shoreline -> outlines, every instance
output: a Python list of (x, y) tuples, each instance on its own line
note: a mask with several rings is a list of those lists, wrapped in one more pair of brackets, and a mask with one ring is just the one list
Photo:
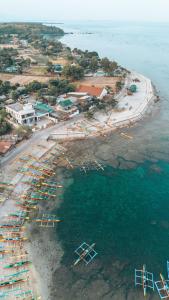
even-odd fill
[[(43, 136), (43, 131), (41, 132), (42, 136), (37, 140), (33, 146), (30, 144), (26, 151), (28, 153), (35, 156), (39, 162), (43, 159), (47, 157), (49, 160), (52, 156), (52, 150), (56, 148), (56, 142), (63, 142), (75, 141), (78, 139), (87, 139), (96, 138), (103, 135), (104, 136), (111, 132), (120, 128), (126, 127), (130, 126), (143, 118), (147, 110), (152, 103), (155, 99), (155, 92), (152, 85), (151, 80), (139, 74), (145, 80), (147, 84), (147, 88), (145, 92), (145, 98), (139, 104), (132, 113), (132, 117), (129, 119), (124, 119), (132, 112), (123, 113), (123, 119), (117, 122), (113, 121), (112, 113), (107, 117), (113, 122), (108, 124), (103, 120), (99, 121), (99, 129), (98, 127), (98, 121), (89, 122), (89, 127), (93, 129), (86, 135), (86, 131), (77, 138), (75, 134), (71, 137), (67, 136), (72, 134), (68, 131), (65, 136), (63, 133), (63, 131), (67, 125), (66, 123), (64, 128), (63, 126), (62, 132), (63, 136), (57, 136), (56, 141), (48, 141), (46, 144), (46, 136), (47, 135)], [(16, 169), (16, 159), (27, 154), (23, 152), (22, 147), (21, 148), (21, 152), (14, 155), (14, 159), (12, 156), (12, 164), (8, 167), (5, 162), (3, 166), (5, 180), (7, 179), (15, 184), (15, 188), (11, 197), (13, 199), (8, 199), (2, 203), (1, 208), (0, 218), (16, 209), (15, 204), (13, 200), (20, 196), (23, 192), (24, 187), (21, 182), (25, 175), (18, 175)], [(50, 293), (47, 287), (42, 287), (43, 283), (41, 279), (41, 275), (37, 271), (37, 267), (33, 265), (32, 269), (30, 272), (30, 276), (33, 288), (39, 295), (39, 291), (46, 295)], [(27, 242), (25, 249), (29, 248), (28, 253), (29, 251), (28, 257), (33, 258), (31, 247), (31, 242)], [(59, 252), (61, 256), (62, 251), (59, 244), (58, 248), (55, 254)], [(34, 247), (38, 250), (38, 243), (35, 239), (34, 243)], [(46, 149), (39, 148), (39, 145), (46, 147)], [(49, 132), (53, 132), (53, 128), (50, 128)], [(138, 73), (132, 73), (135, 78), (136, 74)], [(73, 120), (71, 120), (70, 124), (73, 125)], [(48, 300), (42, 296), (41, 299)], [(24, 162), (20, 166), (24, 167)], [(27, 232), (29, 235), (29, 228)], [(122, 94), (123, 99), (124, 101), (124, 97)], [(47, 143), (48, 147), (45, 146)], [(25, 177), (28, 179), (28, 176)], [(45, 288), (44, 292), (42, 291)], [(101, 125), (102, 129), (100, 129)], [(33, 260), (37, 258), (35, 257)], [(52, 262), (50, 265), (52, 266)]]

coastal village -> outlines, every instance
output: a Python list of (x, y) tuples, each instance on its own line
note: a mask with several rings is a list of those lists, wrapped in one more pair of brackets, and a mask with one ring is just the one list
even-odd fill
[[(81, 137), (98, 132), (104, 134), (102, 131), (109, 129), (113, 126), (113, 120), (118, 122), (118, 114), (121, 117), (139, 110), (136, 106), (140, 106), (144, 97), (140, 98), (145, 80), (121, 67), (116, 62), (112, 62), (107, 58), (100, 59), (97, 52), (84, 51), (77, 49), (71, 49), (63, 45), (57, 40), (54, 42), (50, 40), (48, 41), (39, 34), (38, 38), (32, 34), (27, 40), (23, 23), (23, 26), (16, 27), (15, 30), (19, 34), (11, 34), (9, 28), (1, 25), (0, 30), (5, 33), (1, 38), (0, 50), (2, 54), (1, 62), (0, 85), (1, 130), (0, 153), (4, 154), (17, 143), (25, 138), (29, 138), (33, 132), (57, 125), (62, 130), (58, 129), (58, 136), (64, 137), (65, 133), (69, 131), (69, 137), (73, 136), (77, 136)], [(153, 93), (151, 89), (151, 81), (150, 84), (150, 92)], [(18, 64), (20, 64), (21, 69), (18, 69)], [(52, 131), (57, 135), (57, 130)], [(44, 25), (41, 29), (45, 30)], [(56, 28), (56, 37), (58, 33)]]
[[(60, 226), (63, 220), (60, 219), (48, 209), (48, 203), (60, 195), (64, 188), (63, 184), (55, 179), (57, 168), (63, 166), (70, 171), (76, 167), (86, 174), (88, 170), (92, 169), (104, 171), (104, 167), (101, 162), (94, 159), (86, 160), (77, 165), (69, 159), (67, 149), (59, 142), (75, 140), (84, 140), (91, 137), (104, 136), (108, 133), (117, 129), (132, 125), (143, 117), (150, 104), (157, 100), (151, 81), (147, 78), (135, 72), (130, 72), (107, 58), (101, 59), (97, 52), (84, 51), (77, 49), (70, 49), (53, 38), (64, 34), (60, 29), (39, 25), (37, 30), (35, 25), (28, 25), (22, 24), (13, 26), (14, 32), (7, 25), (0, 25), (0, 51), (3, 55), (0, 62), (0, 142), (1, 167), (0, 180), (0, 232), (0, 253), (1, 265), (0, 298), (5, 299), (46, 299), (42, 292), (43, 288), (36, 270), (30, 249), (29, 236), (29, 231), (41, 227), (42, 231), (51, 229), (56, 226)], [(75, 250), (74, 267), (83, 261), (86, 265), (94, 260), (98, 253), (94, 243), (90, 245), (86, 242), (79, 244)], [(147, 284), (148, 279), (146, 269), (135, 271), (135, 285), (139, 284), (141, 280), (145, 294), (148, 287), (154, 289), (153, 279)], [(133, 137), (121, 132), (121, 138), (131, 140)], [(162, 276), (160, 283), (165, 291), (165, 281)], [(27, 35), (28, 27), (35, 34)], [(48, 34), (52, 35), (52, 40), (43, 37)]]

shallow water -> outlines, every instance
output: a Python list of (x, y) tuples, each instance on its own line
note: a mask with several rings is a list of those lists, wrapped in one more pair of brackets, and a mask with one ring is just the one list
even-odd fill
[(132, 268), (139, 266), (144, 263), (158, 273), (163, 267), (168, 257), (169, 223), (169, 218), (168, 214), (169, 206), (169, 165), (159, 160), (158, 164), (154, 164), (147, 162), (134, 169), (127, 170), (123, 170), (107, 167), (104, 172), (100, 171), (91, 171), (87, 174), (84, 174), (78, 170), (73, 171), (73, 182), (64, 193), (64, 200), (58, 211), (58, 215), (65, 222), (59, 227), (58, 234), (65, 251), (63, 262), (70, 265), (75, 258), (74, 249), (84, 241), (91, 243), (95, 242), (98, 253), (98, 259), (105, 263), (110, 262), (115, 259), (119, 259), (123, 262), (127, 260)]

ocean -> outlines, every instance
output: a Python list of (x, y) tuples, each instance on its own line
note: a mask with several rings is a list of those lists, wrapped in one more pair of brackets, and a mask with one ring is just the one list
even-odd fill
[[(149, 271), (153, 272), (157, 281), (160, 272), (167, 276), (166, 262), (169, 258), (168, 246), (169, 238), (169, 110), (169, 24), (159, 23), (92, 22), (88, 22), (68, 22), (61, 25), (65, 32), (74, 32), (64, 36), (61, 41), (71, 47), (98, 51), (101, 57), (107, 56), (125, 67), (139, 72), (149, 77), (155, 85), (160, 95), (160, 101), (146, 114), (145, 119), (131, 128), (126, 130), (134, 139), (130, 141), (122, 139), (118, 132), (114, 133), (106, 140), (95, 146), (94, 152), (99, 160), (104, 162), (106, 171), (90, 171), (85, 175), (77, 168), (69, 173), (73, 183), (64, 191), (63, 199), (57, 212), (58, 216), (65, 221), (59, 226), (56, 233), (65, 253), (62, 258), (64, 276), (54, 275), (52, 283), (63, 282), (65, 296), (55, 293), (64, 299), (143, 299), (142, 295), (134, 287), (134, 269), (146, 264)], [(88, 243), (96, 243), (96, 248), (98, 255), (90, 267), (82, 265), (75, 270), (72, 265), (76, 257), (73, 251), (84, 241)], [(158, 299), (156, 294), (150, 299)], [(93, 294), (96, 289), (101, 293)], [(109, 286), (105, 293), (105, 284)], [(97, 280), (102, 280), (99, 286)]]

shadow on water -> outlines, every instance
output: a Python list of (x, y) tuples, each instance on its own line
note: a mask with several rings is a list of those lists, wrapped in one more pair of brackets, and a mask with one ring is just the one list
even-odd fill
[(169, 218), (168, 214), (169, 206), (169, 164), (160, 160), (156, 165), (151, 164), (147, 162), (134, 169), (124, 170), (114, 169), (108, 166), (104, 172), (91, 171), (86, 174), (81, 173), (78, 169), (72, 172), (73, 182), (66, 190), (64, 194), (63, 201), (57, 213), (64, 222), (57, 228), (57, 233), (64, 249), (63, 264), (70, 266), (75, 259), (74, 251), (78, 245), (84, 241), (88, 243), (96, 242), (96, 248), (99, 254), (97, 258), (102, 264), (106, 265), (115, 260), (119, 260), (123, 263), (127, 261), (131, 269), (139, 267), (145, 262), (153, 272), (159, 272), (165, 269), (165, 265), (166, 261), (169, 257), (168, 249), (169, 233)]

